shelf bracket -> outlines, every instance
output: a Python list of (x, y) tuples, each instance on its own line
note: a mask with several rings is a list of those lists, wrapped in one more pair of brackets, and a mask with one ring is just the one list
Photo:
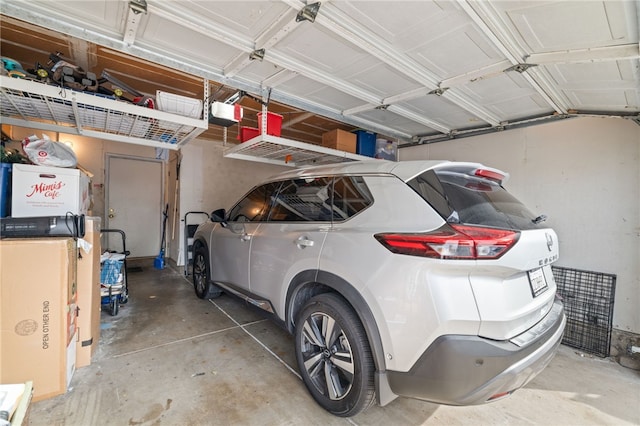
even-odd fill
[(78, 133), (78, 134), (82, 134), (83, 130), (81, 121), (80, 120), (80, 114), (78, 106), (75, 97), (71, 100), (72, 107), (74, 114), (74, 118), (76, 125), (76, 129)]

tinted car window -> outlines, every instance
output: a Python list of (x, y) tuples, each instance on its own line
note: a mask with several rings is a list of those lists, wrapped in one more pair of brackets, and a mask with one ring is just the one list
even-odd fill
[(357, 177), (344, 177), (336, 178), (333, 189), (333, 220), (344, 220), (354, 215), (368, 207), (373, 201), (372, 196), (362, 177)]
[(411, 180), (408, 184), (429, 203), (446, 220), (451, 223), (460, 223), (521, 230), (534, 229), (541, 226), (534, 223), (535, 216), (520, 202), (496, 182), (462, 173), (442, 171), (436, 172), (430, 170)]
[(278, 193), (274, 198), (273, 206), (269, 217), (269, 221), (330, 221), (331, 192), (332, 178), (310, 178), (308, 179), (297, 179), (284, 181)]
[(271, 202), (280, 186), (280, 182), (275, 182), (262, 185), (255, 188), (250, 192), (231, 209), (228, 215), (228, 221), (242, 221), (246, 222), (263, 221), (268, 217), (269, 210)]
[(268, 221), (339, 221), (346, 220), (364, 209), (372, 203), (372, 197), (362, 177), (323, 177), (321, 178), (297, 179), (283, 182), (282, 186), (275, 197)]

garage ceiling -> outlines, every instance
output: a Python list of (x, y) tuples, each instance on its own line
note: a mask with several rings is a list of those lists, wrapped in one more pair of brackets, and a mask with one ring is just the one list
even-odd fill
[[(203, 96), (202, 79), (211, 80), (211, 98), (225, 101), (237, 88), (270, 102), (269, 110), (285, 115), (283, 136), (319, 144), (321, 133), (334, 128), (363, 128), (400, 141), (400, 146), (436, 141), (583, 114), (627, 117), (640, 123), (640, 58), (639, 37), (640, 7), (637, 1), (340, 1), (307, 2), (298, 0), (264, 1), (162, 1), (158, 0), (35, 1), (2, 1), (2, 55), (16, 58), (26, 67), (56, 51), (88, 70), (108, 69), (123, 80), (151, 94), (156, 89), (196, 97)], [(220, 140), (221, 128), (212, 126), (202, 136)], [(261, 105), (249, 98), (241, 100), (246, 109), (258, 111)]]

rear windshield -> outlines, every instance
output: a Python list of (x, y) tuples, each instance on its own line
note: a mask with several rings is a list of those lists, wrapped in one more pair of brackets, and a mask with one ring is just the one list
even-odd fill
[(517, 230), (535, 229), (542, 226), (535, 221), (536, 216), (532, 213), (519, 201), (505, 190), (499, 183), (456, 171), (440, 170), (436, 171), (430, 170), (425, 172), (408, 182), (409, 186), (413, 189), (424, 199), (449, 223), (459, 223)]

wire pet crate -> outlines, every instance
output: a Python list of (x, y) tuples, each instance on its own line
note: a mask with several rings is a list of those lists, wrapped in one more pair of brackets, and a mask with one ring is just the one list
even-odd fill
[(616, 275), (553, 266), (552, 270), (558, 287), (558, 293), (562, 297), (567, 318), (567, 323), (562, 343), (600, 357), (606, 357), (610, 355), (613, 310), (615, 294)]

